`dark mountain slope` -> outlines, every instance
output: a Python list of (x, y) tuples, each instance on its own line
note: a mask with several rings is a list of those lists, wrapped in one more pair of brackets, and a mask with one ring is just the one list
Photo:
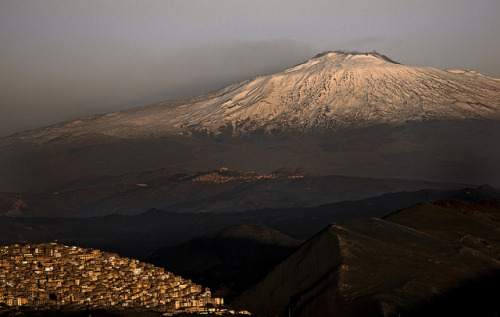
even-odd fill
[(288, 134), (266, 135), (255, 134), (236, 137), (181, 136), (155, 137), (130, 140), (99, 138), (86, 145), (86, 140), (72, 139), (36, 147), (29, 144), (0, 148), (0, 192), (50, 192), (73, 188), (70, 184), (83, 184), (94, 178), (116, 177), (125, 174), (167, 168), (192, 173), (202, 170), (212, 170), (223, 166), (237, 170), (270, 173), (284, 166), (302, 166), (311, 173), (326, 175), (341, 175), (374, 178), (414, 179), (472, 184), (484, 184), (499, 185), (500, 169), (498, 162), (500, 158), (500, 121), (435, 121), (430, 122), (408, 123), (403, 126), (387, 125), (345, 130), (319, 134)]
[(452, 242), (459, 243), (471, 248), (482, 252), (492, 257), (500, 260), (500, 199), (491, 199), (474, 204), (456, 201), (439, 201), (432, 203), (423, 203), (392, 214), (384, 218), (385, 220), (403, 225)]
[(146, 259), (147, 262), (163, 267), (194, 280), (199, 281), (210, 287), (218, 296), (223, 294), (225, 299), (230, 299), (252, 285), (255, 281), (260, 279), (275, 265), (302, 242), (292, 238), (277, 231), (258, 225), (245, 224), (228, 227), (200, 236), (180, 245), (159, 249)]
[[(252, 311), (267, 316), (321, 316), (420, 316), (439, 316), (443, 315), (474, 316), (493, 314), (500, 311), (500, 305), (497, 300), (500, 295), (496, 284), (500, 281), (500, 262), (469, 243), (463, 240), (455, 242), (440, 237), (444, 231), (452, 235), (462, 220), (461, 213), (433, 209), (428, 212), (424, 222), (439, 228), (437, 236), (428, 231), (423, 232), (401, 225), (378, 219), (361, 220), (343, 224), (332, 225), (308, 241), (275, 268), (266, 277), (244, 293), (231, 304), (246, 307)], [(468, 208), (476, 211), (468, 227), (461, 228), (463, 234), (472, 235), (484, 229), (484, 213), (481, 206), (488, 203), (482, 203), (479, 208)], [(499, 223), (493, 223), (483, 238), (489, 246), (497, 249), (500, 236)], [(414, 207), (391, 216), (409, 220), (419, 218)], [(417, 205), (417, 211), (425, 208)], [(497, 213), (497, 207), (491, 207)]]

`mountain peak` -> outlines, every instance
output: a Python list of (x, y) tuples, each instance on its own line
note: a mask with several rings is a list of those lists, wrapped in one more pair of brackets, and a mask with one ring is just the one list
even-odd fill
[(332, 58), (332, 57), (336, 58), (341, 57), (348, 58), (346, 57), (359, 56), (374, 57), (385, 61), (390, 63), (397, 64), (401, 64), (397, 62), (384, 55), (380, 54), (377, 51), (367, 52), (352, 51), (346, 50), (338, 50), (336, 51), (328, 51), (320, 53), (313, 57), (312, 59), (327, 58)]
[(401, 64), (384, 55), (378, 53), (374, 51), (372, 52), (344, 51), (326, 51), (316, 55), (307, 61), (284, 71), (286, 73), (300, 71), (319, 71), (323, 69), (328, 72), (333, 74), (341, 70), (351, 71), (357, 69), (364, 69), (383, 66), (388, 67), (392, 65), (401, 65)]
[(285, 132), (289, 133), (318, 132), (378, 125), (401, 125), (408, 122), (438, 120), (500, 119), (500, 81), (474, 72), (444, 71), (427, 67), (413, 67), (400, 64), (385, 56), (374, 51), (369, 53), (342, 51), (323, 52), (304, 63), (273, 75), (262, 76), (226, 87), (217, 91), (190, 98), (178, 99), (104, 115), (89, 117), (43, 129), (32, 131), (17, 137), (43, 142), (52, 139), (60, 139), (62, 135), (83, 135), (96, 134), (120, 138), (183, 134), (236, 135), (250, 134), (258, 131), (270, 134)]
[(267, 133), (286, 132), (311, 132), (385, 124), (397, 125), (412, 121), (437, 120), (500, 119), (500, 83), (485, 76), (447, 72), (431, 68), (404, 66), (377, 52), (366, 53), (354, 52), (327, 52), (318, 55), (308, 61), (277, 74), (259, 77), (242, 83), (236, 84), (206, 95), (192, 103), (173, 108), (168, 103), (163, 105), (174, 113), (175, 121), (170, 121), (172, 125), (188, 133), (194, 131), (215, 134), (228, 133), (235, 135), (263, 131)]

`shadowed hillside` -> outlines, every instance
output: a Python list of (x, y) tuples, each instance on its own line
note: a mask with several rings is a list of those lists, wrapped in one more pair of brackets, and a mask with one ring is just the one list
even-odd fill
[[(493, 221), (488, 225), (488, 219), (498, 219), (500, 205), (498, 199), (476, 204), (467, 204), (451, 202), (418, 205), (391, 215), (385, 219), (369, 219), (331, 225), (308, 241), (277, 266), (263, 279), (236, 299), (232, 304), (248, 309), (264, 316), (284, 316), (290, 314), (294, 316), (397, 316), (439, 316), (446, 315), (469, 316), (491, 316), (500, 311), (498, 284), (500, 280), (500, 264), (497, 251), (500, 234), (499, 221)], [(412, 225), (415, 229), (399, 224), (404, 222)], [(478, 240), (483, 242), (479, 244), (470, 243)]]
[(0, 217), (0, 243), (4, 244), (58, 241), (63, 244), (97, 248), (107, 251), (113, 251), (126, 256), (143, 259), (159, 248), (183, 243), (199, 235), (236, 224), (259, 224), (271, 228), (298, 239), (307, 239), (331, 223), (371, 217), (380, 217), (420, 202), (444, 199), (452, 199), (473, 202), (500, 196), (499, 191), (487, 186), (448, 191), (426, 190), (411, 192), (393, 193), (357, 201), (349, 201), (309, 208), (264, 209), (241, 212), (213, 213), (178, 213), (152, 209), (142, 214), (132, 216), (116, 215), (109, 215), (102, 217), (87, 217), (83, 218), (67, 217)]
[(208, 285), (217, 296), (223, 296), (226, 300), (230, 299), (252, 285), (257, 280), (261, 279), (267, 272), (271, 268), (286, 256), (302, 242), (300, 240), (294, 239), (277, 231), (258, 225), (237, 225), (218, 230), (198, 237), (180, 245), (159, 249), (146, 259), (146, 261), (169, 269), (196, 281), (203, 281), (203, 285)]

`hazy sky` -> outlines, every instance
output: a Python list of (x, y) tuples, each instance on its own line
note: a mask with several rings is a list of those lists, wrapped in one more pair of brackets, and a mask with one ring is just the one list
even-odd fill
[(496, 78), (500, 78), (500, 0), (311, 0), (307, 1), (285, 0), (178, 0), (0, 0), (0, 136), (75, 118), (84, 115), (103, 113), (209, 91), (233, 82), (282, 70), (304, 61), (322, 51), (343, 49), (380, 52), (399, 62), (409, 65), (430, 66), (442, 69), (449, 68), (472, 69)]

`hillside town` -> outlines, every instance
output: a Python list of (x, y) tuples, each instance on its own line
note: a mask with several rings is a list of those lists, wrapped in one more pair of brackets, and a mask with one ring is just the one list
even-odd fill
[(132, 259), (120, 257), (116, 254), (54, 243), (14, 245), (0, 247), (0, 305), (15, 307), (26, 307), (37, 310), (49, 310), (58, 309), (73, 310), (119, 308), (163, 312), (167, 314), (186, 313), (236, 313), (223, 306), (223, 298), (212, 298), (210, 290), (155, 266)]

